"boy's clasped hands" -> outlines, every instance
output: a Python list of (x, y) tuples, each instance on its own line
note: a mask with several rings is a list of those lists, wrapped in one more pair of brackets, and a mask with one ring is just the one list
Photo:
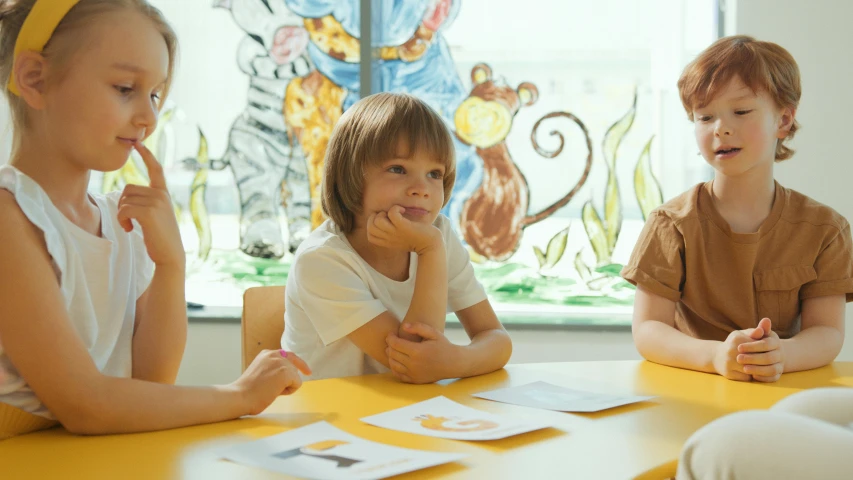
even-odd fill
[(762, 382), (776, 382), (784, 371), (784, 354), (779, 336), (772, 329), (771, 319), (763, 318), (756, 328), (734, 331), (718, 346), (714, 360), (715, 370), (721, 375), (731, 380), (746, 381), (754, 380)]

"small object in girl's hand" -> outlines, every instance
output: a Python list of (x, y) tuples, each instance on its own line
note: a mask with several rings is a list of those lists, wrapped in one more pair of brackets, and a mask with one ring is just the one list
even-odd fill
[(287, 358), (287, 354), (286, 350), (282, 349), (279, 350), (279, 351), (282, 357)]
[(198, 309), (203, 309), (205, 305), (201, 304), (192, 302), (186, 302), (186, 307), (189, 309), (197, 310)]

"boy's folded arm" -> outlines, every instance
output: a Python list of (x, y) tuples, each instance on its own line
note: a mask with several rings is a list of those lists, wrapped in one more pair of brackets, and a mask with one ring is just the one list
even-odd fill
[(346, 336), (361, 350), (390, 369), (388, 356), (386, 352), (386, 338), (392, 333), (407, 340), (416, 341), (420, 338), (404, 331), (401, 327), (403, 323), (424, 323), (443, 333), (446, 313), (446, 298), (447, 286), (444, 250), (443, 246), (425, 255), (420, 255), (415, 281), (414, 293), (408, 310), (402, 321), (389, 311), (384, 312), (352, 332)]
[(458, 377), (469, 377), (489, 373), (504, 367), (508, 362), (512, 353), (512, 343), (510, 337), (502, 325), (488, 300), (484, 300), (474, 305), (455, 312), (472, 343), (461, 349), (462, 357), (455, 365), (459, 368)]
[[(439, 241), (434, 249), (418, 257), (418, 263), (412, 300), (402, 323), (423, 323), (432, 327), (441, 332), (445, 330), (445, 322), (447, 311), (447, 298), (448, 284), (446, 251), (443, 241)], [(402, 338), (406, 338), (408, 334), (400, 328), (398, 335)], [(417, 340), (412, 337), (408, 340)]]
[(845, 294), (832, 295), (807, 298), (803, 300), (801, 312), (802, 330), (790, 339), (783, 339), (781, 343), (784, 354), (784, 372), (792, 372), (806, 370), (821, 367), (830, 363), (837, 357), (843, 345), (845, 330)]
[(386, 367), (390, 368), (388, 356), (386, 352), (387, 346), (386, 339), (391, 334), (397, 334), (401, 323), (391, 311), (385, 311), (365, 324), (348, 334), (347, 338), (361, 350), (375, 360), (380, 362)]
[(651, 292), (639, 285), (635, 295), (632, 328), (633, 338), (638, 352), (647, 360), (661, 364), (711, 373), (715, 373), (714, 356), (719, 342), (710, 340), (702, 340), (694, 338), (675, 329), (675, 302)]
[(434, 325), (423, 318), (422, 311), (417, 311), (414, 300), (402, 322), (391, 312), (387, 310), (347, 335), (347, 338), (361, 350), (375, 360), (390, 368), (389, 358), (386, 352), (388, 336), (392, 334), (404, 339), (418, 342), (421, 338), (403, 331), (402, 326), (404, 322), (413, 323), (423, 323), (431, 326), (440, 332), (444, 332), (444, 321), (439, 325)]
[[(511, 339), (498, 320), (489, 302), (485, 300), (475, 305), (457, 312), (461, 322), (472, 341), (469, 346), (459, 347), (460, 357), (453, 362), (459, 370), (453, 373), (457, 377), (468, 377), (492, 372), (501, 368), (507, 363), (512, 351)], [(401, 323), (392, 312), (385, 311), (347, 336), (358, 348), (390, 369), (388, 356), (386, 352), (387, 345), (386, 340), (391, 333), (396, 335)]]

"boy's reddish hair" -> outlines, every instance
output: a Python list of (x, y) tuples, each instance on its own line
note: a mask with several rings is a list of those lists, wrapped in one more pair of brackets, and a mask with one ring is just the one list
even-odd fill
[[(721, 38), (699, 54), (699, 56), (686, 66), (677, 84), (682, 102), (690, 120), (693, 121), (693, 109), (705, 107), (726, 86), (732, 78), (739, 77), (741, 81), (755, 92), (766, 92), (778, 107), (797, 109), (801, 95), (801, 83), (798, 65), (790, 53), (775, 43), (759, 41), (750, 36), (738, 35)], [(795, 120), (786, 137), (778, 142), (775, 157), (776, 161), (788, 159), (793, 155), (794, 151), (783, 143), (792, 138), (800, 126)]]

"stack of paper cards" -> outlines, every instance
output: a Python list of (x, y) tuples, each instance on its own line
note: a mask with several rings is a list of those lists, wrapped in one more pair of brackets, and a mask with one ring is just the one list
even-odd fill
[(298, 477), (322, 480), (358, 480), (379, 479), (459, 460), (467, 455), (421, 451), (395, 447), (368, 441), (347, 433), (325, 422), (318, 422), (313, 424), (259, 440), (223, 449), (220, 455), (232, 461)]
[(442, 395), (429, 400), (391, 411), (360, 419), (366, 423), (388, 429), (435, 437), (459, 440), (493, 440), (550, 427), (550, 423), (520, 421), (474, 409), (452, 401)]
[(635, 396), (615, 395), (570, 389), (561, 386), (539, 381), (520, 386), (506, 388), (475, 394), (473, 396), (494, 401), (530, 407), (567, 412), (594, 412), (629, 404), (648, 400), (654, 398), (650, 396)]

